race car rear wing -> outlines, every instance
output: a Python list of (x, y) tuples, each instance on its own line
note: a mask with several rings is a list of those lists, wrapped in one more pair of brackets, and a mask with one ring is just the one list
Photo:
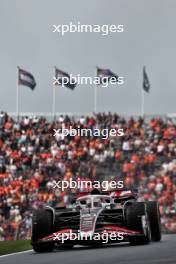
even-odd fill
[(121, 198), (132, 197), (136, 198), (138, 194), (138, 189), (134, 188), (129, 189), (127, 188), (120, 188), (122, 189), (117, 189), (105, 191), (101, 190), (101, 191), (97, 189), (94, 189), (89, 192), (79, 192), (77, 198), (79, 198), (83, 196), (92, 194), (93, 195), (100, 194), (104, 195), (108, 195), (115, 198)]

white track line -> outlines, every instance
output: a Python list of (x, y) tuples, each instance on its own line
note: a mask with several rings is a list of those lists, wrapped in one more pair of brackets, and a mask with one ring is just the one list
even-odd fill
[(7, 257), (7, 256), (11, 256), (21, 254), (23, 254), (34, 251), (32, 250), (27, 250), (25, 251), (17, 252), (4, 255), (1, 255), (0, 258)]

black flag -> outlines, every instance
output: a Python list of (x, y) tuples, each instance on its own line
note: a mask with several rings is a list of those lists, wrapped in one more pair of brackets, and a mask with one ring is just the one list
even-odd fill
[(97, 67), (97, 77), (101, 78), (100, 79), (101, 84), (102, 83), (102, 79), (105, 77), (109, 78), (108, 79), (107, 81), (111, 81), (109, 80), (113, 77), (116, 82), (118, 82), (118, 76), (109, 69), (104, 69)]
[[(64, 86), (72, 90), (74, 90), (75, 86), (76, 88), (77, 83), (77, 81), (76, 83), (72, 77), (71, 79), (71, 76), (67, 73), (55, 67), (55, 78), (54, 85), (59, 85)], [(65, 81), (67, 82), (64, 82)]]
[(28, 87), (32, 90), (34, 90), (35, 86), (36, 86), (36, 82), (34, 76), (30, 73), (18, 67), (18, 83), (19, 85), (23, 85)]
[(144, 92), (145, 90), (148, 94), (150, 89), (150, 84), (148, 76), (146, 72), (146, 68), (144, 65), (143, 70), (143, 86)]

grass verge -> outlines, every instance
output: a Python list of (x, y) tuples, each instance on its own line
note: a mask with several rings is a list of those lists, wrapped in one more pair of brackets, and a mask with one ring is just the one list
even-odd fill
[(30, 246), (30, 241), (28, 240), (17, 240), (15, 241), (1, 241), (0, 244), (0, 255), (8, 254), (18, 252), (32, 249), (31, 244)]

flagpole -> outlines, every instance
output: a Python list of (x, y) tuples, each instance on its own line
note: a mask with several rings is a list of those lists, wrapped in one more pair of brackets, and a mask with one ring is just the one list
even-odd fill
[(145, 93), (144, 95), (145, 92), (143, 88), (142, 87), (141, 101), (141, 117), (143, 118), (144, 117), (144, 113), (145, 101)]
[(17, 122), (19, 119), (19, 67), (17, 67), (17, 73), (16, 88), (16, 112)]
[[(94, 84), (94, 112), (97, 113), (97, 86), (98, 85)], [(95, 76), (97, 76), (97, 66), (96, 69)]]
[[(55, 89), (56, 89), (54, 82), (53, 84), (53, 102), (52, 106), (53, 116), (53, 120), (55, 120), (55, 103), (56, 99), (55, 101), (56, 97), (56, 93)], [(55, 75), (54, 74), (54, 76), (55, 76)]]
[(95, 83), (94, 88), (94, 111), (96, 114), (97, 110), (97, 88)]
[(56, 98), (55, 91), (56, 88), (53, 83), (53, 120), (55, 120), (55, 96)]

